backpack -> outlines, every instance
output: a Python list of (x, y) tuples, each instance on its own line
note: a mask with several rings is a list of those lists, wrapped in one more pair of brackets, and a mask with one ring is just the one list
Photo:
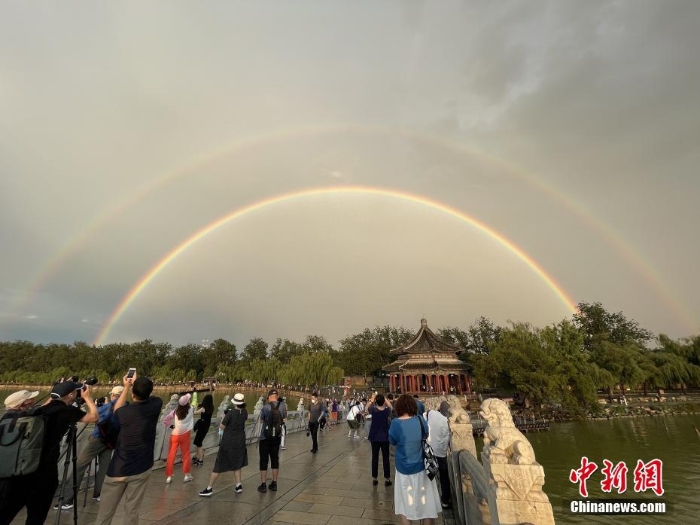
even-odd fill
[(114, 405), (111, 406), (108, 416), (105, 419), (97, 423), (97, 427), (102, 441), (111, 451), (115, 448), (120, 428), (112, 420)]
[(44, 414), (34, 409), (24, 411), (12, 411), (5, 414), (0, 421), (0, 479), (8, 478), (30, 474), (36, 471), (40, 464), (45, 432), (46, 419)]
[(265, 438), (269, 439), (279, 437), (281, 436), (282, 428), (282, 417), (279, 408), (279, 402), (270, 404), (270, 411), (265, 421), (264, 434)]

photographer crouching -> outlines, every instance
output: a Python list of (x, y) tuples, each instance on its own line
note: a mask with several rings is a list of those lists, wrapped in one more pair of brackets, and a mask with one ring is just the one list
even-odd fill
[[(98, 411), (91, 395), (91, 386), (71, 381), (64, 381), (53, 386), (49, 400), (42, 406), (37, 408), (35, 414), (43, 416), (45, 421), (44, 436), (39, 466), (33, 473), (0, 480), (0, 525), (9, 525), (21, 509), (26, 506), (27, 510), (26, 525), (39, 525), (44, 523), (51, 506), (53, 498), (59, 483), (58, 464), (60, 453), (60, 443), (70, 426), (78, 422), (87, 423), (95, 423), (98, 419)], [(9, 413), (30, 408), (24, 398), (16, 397), (18, 392), (7, 397), (5, 403)], [(87, 414), (73, 404), (80, 393), (87, 408)], [(13, 403), (13, 395), (20, 404)]]

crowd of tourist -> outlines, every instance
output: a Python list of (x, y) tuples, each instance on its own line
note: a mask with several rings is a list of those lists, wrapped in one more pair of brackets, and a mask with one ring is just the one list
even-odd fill
[[(163, 401), (152, 395), (153, 383), (148, 379), (134, 374), (112, 389), (109, 400), (98, 410), (90, 395), (90, 389), (76, 383), (61, 383), (53, 388), (51, 402), (44, 408), (51, 416), (46, 444), (47, 451), (40, 470), (42, 480), (34, 498), (19, 496), (36, 475), (0, 481), (0, 522), (9, 523), (23, 506), (27, 505), (27, 523), (44, 523), (59, 482), (57, 468), (59, 445), (68, 428), (73, 422), (98, 423), (79, 451), (77, 466), (77, 487), (93, 459), (98, 458), (92, 498), (100, 503), (96, 524), (110, 524), (120, 502), (124, 502), (125, 516), (129, 523), (138, 523), (140, 506), (152, 471), (156, 432)], [(445, 402), (436, 410), (426, 411), (418, 396), (371, 393), (367, 396), (365, 392), (322, 399), (318, 392), (312, 391), (308, 407), (299, 406), (314, 455), (319, 451), (319, 434), (346, 422), (349, 439), (365, 439), (371, 448), (370, 470), (373, 486), (379, 485), (379, 459), (381, 455), (384, 487), (394, 486), (394, 510), (404, 524), (418, 519), (427, 524), (433, 523), (442, 509), (451, 507), (451, 492), (446, 458), (450, 435), (448, 420), (450, 406)], [(204, 462), (204, 441), (214, 417), (213, 397), (208, 393), (199, 404), (191, 393), (173, 395), (160, 423), (171, 429), (165, 472), (165, 484), (173, 483), (176, 456), (180, 452), (183, 483), (193, 481), (192, 465), (202, 466)], [(212, 497), (217, 479), (222, 473), (233, 472), (236, 493), (243, 493), (242, 468), (249, 465), (245, 424), (249, 419), (244, 395), (239, 392), (234, 395), (218, 425), (219, 446), (208, 483), (198, 494), (202, 497)], [(277, 491), (280, 469), (280, 451), (285, 449), (287, 407), (276, 388), (271, 388), (259, 414), (257, 435), (260, 481), (258, 492)], [(7, 397), (5, 405), (8, 415), (31, 408), (37, 392), (19, 391)], [(423, 455), (423, 439), (431, 444), (439, 465), (439, 485), (426, 474)], [(115, 443), (108, 445), (100, 429), (107, 420), (119, 430)], [(75, 496), (69, 488), (54, 507), (58, 511), (73, 508)], [(77, 389), (83, 389), (87, 413), (72, 405)], [(392, 456), (394, 460), (393, 481), (391, 469)], [(197, 451), (190, 450), (193, 441)]]

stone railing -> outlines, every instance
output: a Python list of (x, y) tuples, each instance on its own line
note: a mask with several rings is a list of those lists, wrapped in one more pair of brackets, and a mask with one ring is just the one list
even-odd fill
[(489, 422), (484, 432), (484, 444), (480, 462), (477, 457), (472, 425), (468, 414), (462, 407), (457, 396), (424, 399), (426, 410), (437, 409), (442, 401), (447, 400), (451, 407), (450, 428), (452, 435), (448, 461), (453, 497), (460, 523), (472, 525), (523, 525), (527, 524), (554, 525), (553, 511), (547, 496), (542, 489), (544, 482), (544, 469), (535, 460), (535, 454), (528, 440), (516, 427), (507, 405), (499, 399), (488, 399), (482, 404), (481, 414)]

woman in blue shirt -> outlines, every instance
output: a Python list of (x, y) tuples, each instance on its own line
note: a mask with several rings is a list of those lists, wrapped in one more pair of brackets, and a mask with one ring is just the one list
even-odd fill
[(412, 397), (406, 394), (402, 394), (395, 403), (394, 407), (397, 417), (391, 423), (389, 431), (389, 442), (396, 447), (395, 456), (395, 464), (396, 470), (394, 496), (395, 513), (401, 516), (401, 524), (408, 525), (413, 520), (422, 520), (424, 524), (433, 525), (441, 509), (439, 494), (435, 480), (430, 480), (426, 474), (422, 452), (422, 440), (423, 432), (416, 402)]

